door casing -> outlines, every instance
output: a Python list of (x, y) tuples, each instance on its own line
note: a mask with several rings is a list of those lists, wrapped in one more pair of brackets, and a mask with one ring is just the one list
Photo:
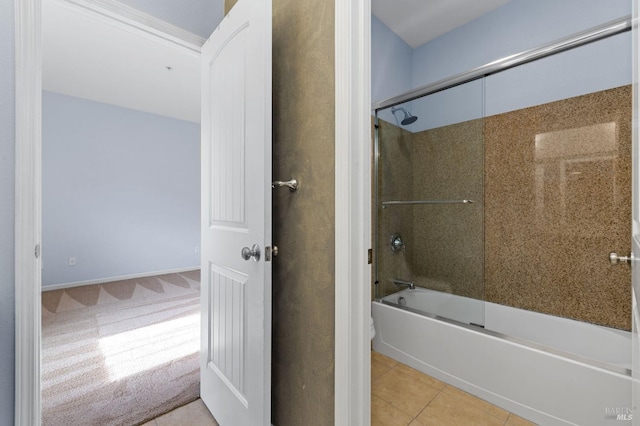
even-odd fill
[[(370, 298), (370, 270), (365, 253), (370, 246), (370, 52), (370, 2), (366, 0), (343, 1), (335, 0), (335, 66), (336, 88), (335, 111), (336, 235), (346, 235), (348, 240), (336, 239), (335, 308), (335, 425), (370, 425), (370, 361), (369, 338)], [(41, 0), (15, 0), (16, 153), (15, 172), (15, 396), (14, 424), (22, 426), (39, 425), (41, 417), (40, 385), (41, 295), (41, 259), (35, 256), (41, 242), (41, 125), (42, 91)], [(171, 34), (170, 26), (155, 27), (157, 20), (141, 20), (142, 14), (122, 18), (127, 9), (112, 0), (60, 0), (89, 11), (108, 10), (107, 14), (95, 13), (103, 19), (114, 19), (139, 30), (140, 25), (170, 43), (186, 42), (180, 35)]]

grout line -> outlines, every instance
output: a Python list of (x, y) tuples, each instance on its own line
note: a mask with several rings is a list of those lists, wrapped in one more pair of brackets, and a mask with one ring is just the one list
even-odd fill
[(381, 375), (376, 379), (372, 381), (372, 384), (378, 381), (391, 372), (395, 367), (390, 367), (389, 370)]
[(509, 413), (506, 419), (505, 418), (504, 426), (507, 426), (508, 423), (510, 418), (513, 414), (514, 413), (509, 412)]
[(420, 411), (414, 418), (412, 421), (415, 420), (417, 421), (417, 417), (419, 417), (426, 408), (433, 402), (438, 395), (440, 395), (445, 388), (446, 386), (439, 390), (438, 391)]
[[(449, 387), (456, 390), (459, 390), (468, 394), (468, 393), (454, 386), (445, 383), (445, 385), (439, 390), (420, 411), (417, 415), (413, 417), (407, 426), (412, 422), (417, 420), (417, 419), (428, 406), (442, 393)], [(394, 370), (399, 366), (406, 366), (404, 363), (396, 362), (394, 366), (389, 368), (385, 373), (381, 375), (376, 379), (372, 381), (372, 385)], [(506, 410), (508, 414), (503, 422), (503, 426), (507, 426), (508, 423), (511, 416), (516, 414)], [(381, 398), (381, 400), (395, 408), (404, 413), (404, 411), (400, 410), (392, 404), (385, 400)], [(486, 414), (494, 418), (499, 420), (500, 418), (486, 411)], [(480, 398), (479, 399), (498, 408), (501, 408), (493, 404)], [(429, 374), (421, 373), (428, 377), (434, 378), (428, 375)], [(372, 396), (379, 397), (372, 392)], [(473, 394), (469, 394), (470, 395), (475, 397)]]
[[(418, 413), (418, 414), (411, 419), (407, 426), (412, 422), (417, 420), (417, 419), (428, 406), (442, 393), (448, 388), (459, 390), (463, 392), (468, 393), (454, 386), (445, 383), (445, 384), (427, 403)], [(394, 366), (389, 368), (388, 371), (381, 375), (375, 380), (372, 383), (376, 382), (394, 370), (396, 370), (396, 367), (404, 365), (398, 361)], [(514, 414), (506, 410), (508, 414), (507, 415), (503, 422), (503, 426), (507, 426), (510, 417)], [(486, 414), (500, 421), (500, 417), (494, 415), (487, 411)], [(481, 400), (498, 408), (500, 408), (489, 402), (478, 398)], [(432, 377), (424, 373), (421, 373), (428, 377)], [(385, 402), (390, 404), (387, 400), (381, 399)], [(394, 408), (398, 409), (398, 408), (391, 404)], [(472, 394), (468, 394), (472, 396)]]

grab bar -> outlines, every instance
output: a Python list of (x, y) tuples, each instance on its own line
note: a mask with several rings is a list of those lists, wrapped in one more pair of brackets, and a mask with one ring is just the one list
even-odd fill
[(472, 200), (464, 199), (462, 200), (426, 200), (404, 201), (387, 201), (381, 203), (383, 208), (390, 205), (411, 205), (434, 204), (470, 204), (476, 202)]

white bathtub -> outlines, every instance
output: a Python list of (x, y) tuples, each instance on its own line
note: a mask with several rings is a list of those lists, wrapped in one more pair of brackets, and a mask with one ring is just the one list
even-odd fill
[[(382, 303), (373, 301), (372, 310), (376, 331), (373, 346), (375, 350), (542, 425), (569, 425), (594, 426), (622, 424), (610, 416), (616, 409), (625, 410), (631, 407), (631, 379), (629, 375), (631, 360), (631, 333), (490, 303), (430, 290), (416, 289), (399, 292), (385, 298)], [(445, 318), (457, 318), (459, 324), (416, 313), (418, 311)], [(484, 320), (485, 329), (469, 325)], [(401, 296), (405, 305), (401, 308), (389, 304), (397, 304)]]

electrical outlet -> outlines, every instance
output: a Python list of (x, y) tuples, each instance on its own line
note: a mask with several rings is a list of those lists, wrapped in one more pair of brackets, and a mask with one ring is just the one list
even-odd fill
[(75, 266), (76, 264), (76, 257), (69, 257), (68, 260), (68, 266)]
[(194, 252), (196, 253), (194, 254), (199, 254), (200, 252), (200, 247), (196, 246)]

